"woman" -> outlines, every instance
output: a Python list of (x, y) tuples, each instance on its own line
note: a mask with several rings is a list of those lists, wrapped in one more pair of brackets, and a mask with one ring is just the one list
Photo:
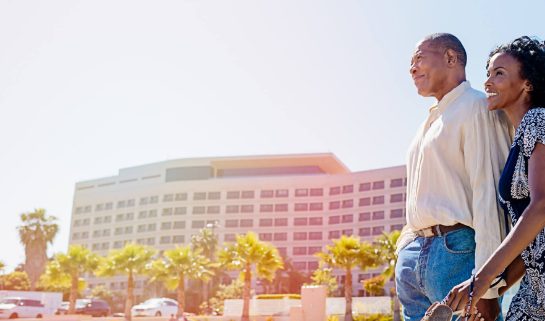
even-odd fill
[(506, 321), (545, 320), (545, 107), (545, 49), (545, 44), (528, 37), (521, 37), (492, 51), (487, 64), (488, 78), (485, 85), (489, 110), (504, 110), (516, 130), (513, 144), (499, 182), (499, 197), (501, 205), (510, 216), (514, 226), (510, 233), (495, 252), (471, 279), (453, 288), (448, 297), (447, 303), (454, 311), (466, 309), (466, 313), (474, 312), (476, 304), (489, 288), (495, 277), (505, 271), (507, 286), (502, 289), (502, 293), (524, 275), (521, 285), (510, 306)]

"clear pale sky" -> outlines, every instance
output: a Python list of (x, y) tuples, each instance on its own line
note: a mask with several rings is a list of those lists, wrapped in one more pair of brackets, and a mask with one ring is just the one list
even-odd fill
[(59, 218), (60, 231), (50, 252), (66, 251), (74, 186), (76, 181), (114, 175), (122, 168), (177, 158), (238, 155), (333, 152), (353, 171), (403, 164), (408, 143), (434, 100), (417, 96), (408, 72), (410, 57), (416, 42), (426, 35), (435, 32), (451, 32), (461, 39), (469, 53), (468, 78), (476, 88), (482, 89), (488, 52), (496, 45), (522, 35), (545, 37), (545, 4), (541, 1), (416, 1), (248, 0), (215, 0), (138, 1), (134, 0), (42, 1), (0, 0), (0, 202), (2, 246), (0, 259), (8, 265), (8, 272), (25, 258), (15, 227), (20, 223), (19, 214), (40, 207)]

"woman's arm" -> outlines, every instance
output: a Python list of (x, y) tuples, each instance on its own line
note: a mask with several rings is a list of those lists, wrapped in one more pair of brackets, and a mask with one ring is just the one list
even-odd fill
[(522, 256), (518, 256), (506, 269), (505, 277), (506, 285), (498, 289), (499, 295), (502, 295), (523, 277), (526, 271), (524, 263), (521, 257)]
[[(478, 272), (476, 275), (473, 291), (473, 297), (470, 311), (474, 311), (475, 305), (486, 292), (494, 278), (507, 268), (537, 236), (545, 227), (545, 144), (537, 143), (530, 157), (528, 164), (528, 179), (531, 198), (531, 202), (521, 216), (513, 229), (499, 247)], [(454, 310), (459, 310), (464, 308), (469, 300), (469, 295), (470, 279), (454, 288), (449, 295), (447, 303)]]

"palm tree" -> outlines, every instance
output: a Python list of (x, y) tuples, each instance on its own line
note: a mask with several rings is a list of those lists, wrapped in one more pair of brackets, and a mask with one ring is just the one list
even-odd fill
[(378, 258), (379, 264), (386, 264), (385, 268), (382, 274), (386, 281), (393, 278), (394, 285), (393, 289), (394, 311), (394, 321), (400, 321), (400, 304), (396, 294), (395, 296), (395, 266), (397, 261), (396, 248), (396, 244), (401, 232), (396, 230), (391, 232), (388, 234), (385, 233), (376, 239), (374, 243), (376, 248), (378, 249)]
[[(203, 256), (207, 258), (211, 261), (215, 261), (215, 257), (217, 249), (218, 243), (218, 236), (214, 233), (214, 229), (216, 226), (216, 222), (215, 222), (200, 230), (198, 234), (191, 236), (191, 245), (193, 249), (201, 251)], [(204, 282), (203, 280), (198, 280), (201, 284), (202, 292), (202, 301), (207, 302), (209, 298), (209, 283)], [(215, 281), (213, 275), (212, 279)]]
[(133, 243), (128, 243), (124, 248), (110, 251), (108, 257), (102, 261), (96, 274), (99, 276), (112, 276), (121, 274), (125, 274), (128, 276), (127, 287), (127, 295), (125, 305), (125, 319), (131, 320), (131, 308), (133, 304), (134, 278), (136, 275), (143, 274), (146, 270), (146, 266), (152, 259), (155, 253), (153, 249), (145, 246)]
[(352, 321), (352, 268), (359, 267), (364, 270), (377, 264), (377, 257), (371, 245), (365, 242), (360, 242), (359, 238), (354, 236), (348, 237), (344, 235), (339, 239), (333, 240), (334, 246), (326, 246), (326, 252), (316, 253), (322, 262), (332, 267), (341, 269), (345, 271), (345, 299), (346, 303), (345, 314), (345, 321)]
[(75, 311), (75, 303), (77, 298), (80, 285), (80, 276), (85, 273), (94, 271), (97, 267), (99, 263), (99, 257), (88, 249), (80, 245), (71, 245), (66, 254), (60, 253), (56, 255), (53, 260), (49, 262), (46, 271), (46, 275), (50, 283), (60, 283), (64, 280), (69, 280), (70, 286), (69, 303), (70, 301), (68, 313), (72, 315)]
[(229, 270), (239, 270), (244, 281), (243, 298), (243, 308), (241, 321), (249, 321), (249, 306), (252, 275), (252, 270), (254, 266), (258, 277), (270, 280), (274, 279), (275, 271), (283, 267), (283, 262), (276, 248), (271, 244), (259, 241), (257, 235), (251, 231), (244, 235), (237, 235), (236, 240), (233, 244), (228, 244), (220, 251), (218, 256), (221, 264)]
[(178, 308), (177, 317), (179, 318), (184, 315), (185, 301), (185, 279), (192, 279), (206, 281), (214, 274), (211, 270), (213, 266), (209, 259), (202, 255), (200, 250), (192, 250), (190, 246), (179, 246), (174, 249), (165, 251), (164, 254), (164, 259), (159, 259), (153, 262), (150, 269), (150, 273), (152, 277), (150, 281), (160, 280), (164, 282), (165, 286), (169, 289), (177, 289), (177, 294)]
[(34, 290), (37, 282), (44, 271), (47, 260), (47, 245), (52, 243), (59, 229), (56, 216), (46, 216), (46, 211), (43, 209), (37, 209), (32, 212), (20, 214), (22, 225), (17, 227), (19, 233), (20, 241), (23, 245), (25, 249), (25, 271), (29, 277), (31, 290)]
[(338, 284), (337, 280), (333, 274), (333, 269), (330, 267), (324, 266), (324, 262), (320, 262), (317, 269), (313, 271), (311, 278), (312, 282), (311, 284), (316, 285), (324, 285), (327, 289), (327, 295), (330, 296), (336, 292), (338, 288)]

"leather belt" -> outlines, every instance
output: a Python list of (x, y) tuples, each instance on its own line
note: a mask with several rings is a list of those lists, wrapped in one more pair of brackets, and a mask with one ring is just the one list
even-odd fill
[(466, 225), (459, 223), (457, 223), (457, 224), (449, 226), (441, 225), (435, 225), (430, 227), (415, 231), (414, 233), (419, 236), (422, 237), (433, 237), (442, 236), (447, 233), (456, 230), (467, 227)]

